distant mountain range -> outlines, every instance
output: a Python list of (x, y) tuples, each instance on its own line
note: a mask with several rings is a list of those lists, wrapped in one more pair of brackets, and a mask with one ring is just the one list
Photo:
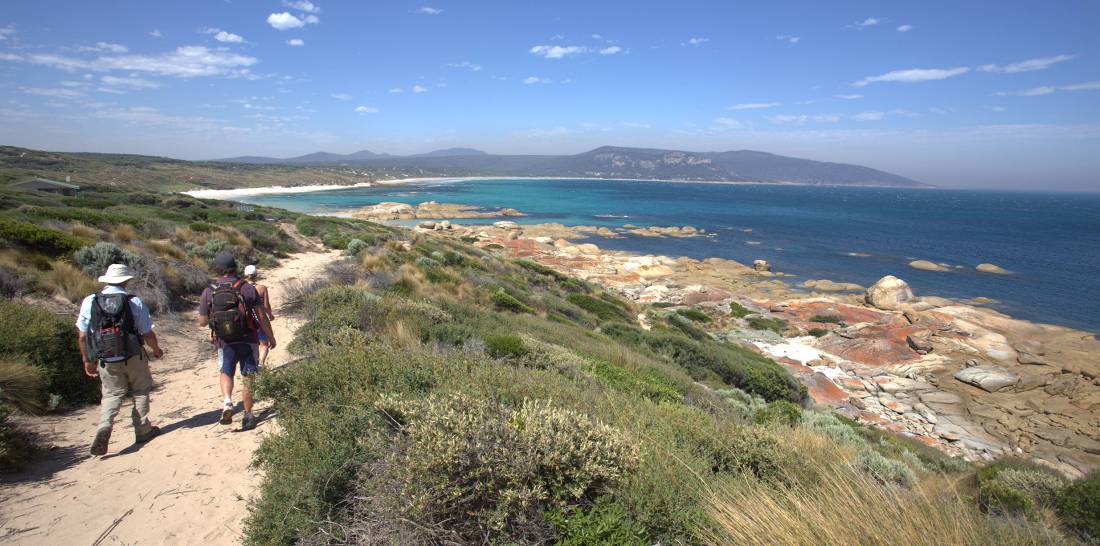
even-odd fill
[(321, 152), (290, 158), (278, 158), (246, 156), (217, 160), (226, 163), (314, 166), (357, 166), (418, 172), (425, 176), (487, 176), (616, 178), (736, 182), (765, 182), (833, 185), (924, 187), (929, 186), (905, 177), (863, 166), (793, 158), (758, 151), (698, 152), (606, 146), (575, 155), (495, 155), (468, 148), (452, 148), (409, 156), (378, 154), (366, 150), (345, 155)]

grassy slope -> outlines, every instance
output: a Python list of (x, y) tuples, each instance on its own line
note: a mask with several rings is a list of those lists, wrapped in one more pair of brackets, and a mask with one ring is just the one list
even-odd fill
[[(787, 491), (808, 491), (826, 507), (859, 487), (888, 487), (894, 497), (950, 511), (960, 504), (950, 497), (921, 500), (919, 483), (952, 484), (940, 474), (962, 469), (937, 453), (792, 405), (804, 395), (779, 366), (742, 348), (712, 340), (684, 319), (670, 318), (648, 333), (629, 324), (640, 310), (631, 303), (531, 263), (511, 261), (472, 247), (358, 221), (309, 217), (274, 209), (244, 207), (156, 192), (97, 187), (72, 198), (0, 189), (0, 280), (6, 294), (57, 294), (74, 301), (95, 285), (72, 250), (100, 242), (114, 245), (144, 271), (143, 298), (162, 301), (165, 308), (189, 306), (204, 282), (207, 260), (221, 247), (236, 252), (243, 260), (269, 262), (296, 248), (279, 224), (288, 224), (335, 247), (357, 249), (358, 255), (333, 267), (327, 280), (301, 287), (300, 302), (309, 320), (292, 347), (305, 357), (297, 366), (262, 377), (257, 392), (276, 401), (283, 431), (267, 439), (256, 458), (266, 477), (248, 526), (248, 541), (257, 544), (344, 541), (438, 542), (667, 544), (726, 541), (747, 531), (766, 541), (770, 515), (798, 518), (791, 508), (763, 503)], [(1011, 537), (1000, 532), (1003, 519), (990, 519), (963, 502), (970, 534), (939, 537), (976, 536), (1007, 543), (1050, 538), (1034, 525), (1016, 522)], [(847, 504), (853, 515), (870, 510), (877, 497)], [(728, 519), (729, 513), (756, 513), (755, 523)], [(934, 534), (938, 519), (911, 520)], [(0, 451), (21, 446), (0, 433)], [(833, 467), (852, 469), (856, 477), (822, 471)], [(142, 168), (142, 181), (157, 176), (155, 167)], [(60, 369), (76, 369), (76, 362), (50, 362)]]

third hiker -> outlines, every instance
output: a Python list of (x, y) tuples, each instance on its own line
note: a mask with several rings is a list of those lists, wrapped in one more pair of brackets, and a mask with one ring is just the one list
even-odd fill
[[(205, 289), (201, 296), (198, 321), (199, 326), (210, 326), (214, 343), (219, 348), (220, 382), (223, 405), (220, 423), (224, 425), (232, 424), (233, 410), (232, 394), (238, 363), (242, 377), (251, 376), (258, 371), (257, 355), (262, 333), (265, 347), (274, 348), (276, 344), (267, 313), (261, 308), (264, 304), (254, 285), (237, 276), (237, 264), (231, 253), (223, 252), (215, 256), (212, 269), (219, 277), (212, 286)], [(241, 428), (246, 431), (256, 427), (255, 417), (252, 412), (253, 401), (246, 382), (242, 386), (242, 396), (244, 411)]]

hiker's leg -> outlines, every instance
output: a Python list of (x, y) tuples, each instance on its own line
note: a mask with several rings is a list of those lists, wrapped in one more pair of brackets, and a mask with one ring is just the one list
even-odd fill
[(149, 393), (153, 384), (148, 360), (143, 353), (132, 357), (127, 361), (126, 368), (133, 398), (132, 418), (135, 435), (140, 438), (147, 435), (152, 428), (149, 419), (150, 404)]
[[(241, 375), (244, 377), (254, 376), (258, 371), (256, 356), (258, 352), (258, 347), (254, 344), (250, 344), (245, 351), (243, 346), (240, 355), (240, 361)], [(246, 415), (251, 414), (253, 404), (253, 400), (249, 391), (247, 381), (242, 381), (242, 398), (244, 406), (244, 411)]]
[(100, 421), (97, 430), (112, 430), (114, 420), (118, 413), (126, 393), (128, 384), (124, 368), (125, 364), (121, 362), (99, 365), (99, 374), (101, 382), (101, 390), (102, 396)]
[(231, 401), (234, 384), (234, 376), (236, 372), (236, 362), (233, 356), (233, 352), (229, 345), (218, 350), (220, 389), (223, 399)]

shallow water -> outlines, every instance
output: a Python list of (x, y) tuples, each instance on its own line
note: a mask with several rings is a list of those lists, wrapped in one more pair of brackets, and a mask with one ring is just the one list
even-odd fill
[[(566, 179), (534, 180), (493, 179), (410, 184), (290, 195), (245, 196), (242, 201), (306, 212), (333, 212), (389, 201), (414, 204), (430, 200), (490, 207), (513, 207), (529, 215), (512, 219), (522, 223), (558, 222), (569, 225), (691, 225), (716, 234), (716, 238), (660, 238), (588, 239), (602, 247), (646, 253), (702, 258), (716, 256), (748, 263), (757, 258), (770, 260), (776, 270), (799, 275), (799, 280), (825, 278), (868, 285), (887, 273), (906, 279), (919, 295), (939, 295), (956, 298), (989, 297), (998, 301), (993, 306), (1018, 318), (1073, 326), (1096, 332), (1100, 325), (1100, 195), (762, 185), (741, 185)], [(951, 272), (920, 271), (907, 266), (915, 258), (956, 265)], [(972, 268), (986, 261), (1013, 271), (1011, 275), (982, 274)], [(459, 220), (463, 223), (492, 222), (488, 220)]]

